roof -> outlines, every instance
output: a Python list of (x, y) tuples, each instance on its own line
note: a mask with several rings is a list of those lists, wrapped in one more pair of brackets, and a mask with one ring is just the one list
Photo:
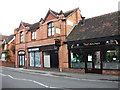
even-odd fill
[(44, 21), (45, 21), (48, 15), (51, 14), (56, 18), (58, 18), (58, 15), (63, 14), (64, 14), (65, 17), (69, 16), (69, 15), (79, 9), (80, 8), (75, 8), (75, 9), (67, 11), (68, 12), (63, 12), (62, 9), (59, 13), (54, 11), (50, 9), (49, 10), (47, 14), (44, 19)]
[(0, 35), (1, 37), (0, 36), (0, 41), (1, 41), (8, 37), (9, 36), (4, 35)]
[(32, 24), (28, 30), (29, 31), (30, 31), (34, 30), (39, 29), (40, 25), (40, 23), (38, 22), (36, 23), (33, 24), (33, 26)]
[(14, 37), (14, 34), (11, 35), (5, 38), (6, 43), (10, 42)]
[(50, 13), (51, 11), (54, 15), (58, 15), (58, 12), (54, 11), (50, 9)]
[(28, 27), (32, 25), (30, 24), (25, 22), (21, 22), (22, 25), (23, 23), (24, 27), (27, 27), (28, 25)]
[(116, 11), (118, 12), (115, 12), (99, 16), (91, 18), (85, 20), (85, 24), (84, 25), (80, 22), (72, 29), (71, 33), (67, 36), (66, 40), (69, 41), (75, 41), (89, 39), (97, 38), (106, 37), (120, 35), (120, 31), (118, 29), (118, 17), (120, 17), (118, 14), (119, 12), (120, 14), (120, 12)]
[(80, 8), (75, 8), (75, 9), (67, 11), (68, 12), (63, 13), (65, 16), (66, 17), (72, 13), (78, 10)]
[(24, 27), (30, 27), (31, 25), (31, 24), (21, 21), (20, 25), (19, 26), (16, 30), (17, 32), (21, 26), (22, 25)]

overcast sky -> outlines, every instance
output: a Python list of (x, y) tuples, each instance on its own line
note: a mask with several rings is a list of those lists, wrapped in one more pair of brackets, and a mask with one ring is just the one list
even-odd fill
[(39, 21), (42, 17), (43, 19), (47, 13), (49, 9), (49, 8), (57, 12), (60, 12), (58, 11), (63, 10), (63, 12), (79, 7), (79, 8), (81, 11), (82, 16), (89, 18), (105, 14), (116, 11), (118, 11), (118, 4), (119, 0), (0, 0), (0, 33), (2, 33), (4, 35), (9, 35), (14, 33), (14, 29), (18, 27), (21, 21), (26, 22), (32, 24)]

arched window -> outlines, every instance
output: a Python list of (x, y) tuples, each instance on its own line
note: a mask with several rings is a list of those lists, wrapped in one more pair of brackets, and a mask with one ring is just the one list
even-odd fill
[(19, 50), (18, 55), (24, 55), (26, 53), (24, 51), (20, 51)]

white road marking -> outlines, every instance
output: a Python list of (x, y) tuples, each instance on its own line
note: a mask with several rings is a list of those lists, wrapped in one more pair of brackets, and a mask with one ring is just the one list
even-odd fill
[(0, 73), (1, 76), (7, 76), (7, 75)]
[(77, 80), (82, 80), (87, 81), (91, 81), (104, 82), (111, 82), (118, 83), (120, 82), (114, 81), (106, 81), (98, 80), (86, 79), (82, 79), (69, 77), (63, 77), (65, 78)]
[(46, 85), (38, 82), (37, 81), (33, 81), (33, 82), (38, 84), (47, 88), (48, 88), (50, 87)]
[[(76, 80), (82, 80), (87, 81), (91, 81), (104, 82), (111, 82), (118, 83), (120, 82), (114, 81), (108, 81), (98, 80), (86, 79), (75, 78), (71, 77), (65, 77), (67, 76), (63, 77), (64, 78)], [(49, 74), (38, 74), (40, 75), (47, 76), (56, 77), (60, 77), (62, 76), (57, 76)], [(33, 74), (32, 72), (31, 74)]]
[[(120, 83), (116, 81), (103, 81), (104, 80), (80, 79), (80, 78), (74, 78), (74, 77), (63, 77), (63, 78), (67, 78), (67, 79), (74, 79), (74, 80), (84, 80), (84, 81), (98, 81), (98, 82), (114, 82), (114, 83)], [(51, 76), (51, 77), (61, 77), (61, 76), (55, 76), (56, 75), (48, 74), (46, 73), (46, 74), (35, 73), (30, 71), (30, 72), (27, 72), (27, 73), (29, 73), (29, 74), (38, 74), (43, 76)], [(15, 71), (18, 71), (18, 72), (24, 72), (24, 71), (18, 71), (18, 70), (15, 70)], [(14, 70), (14, 68), (9, 68), (9, 69), (13, 69)], [(26, 73), (26, 72), (25, 73)]]
[(9, 75), (7, 75), (0, 73), (0, 75), (5, 76), (7, 76), (11, 78), (12, 79), (19, 80), (30, 81), (42, 86), (48, 88), (59, 88), (57, 87), (50, 87), (42, 83), (32, 80), (26, 79), (14, 78), (13, 76)]

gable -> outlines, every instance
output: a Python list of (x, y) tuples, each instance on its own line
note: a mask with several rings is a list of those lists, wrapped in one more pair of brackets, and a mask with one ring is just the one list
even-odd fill
[(26, 23), (21, 21), (21, 22), (17, 31), (24, 29), (26, 27), (30, 27), (32, 25), (28, 23)]
[(53, 19), (56, 19), (55, 15), (54, 17), (51, 13), (49, 13), (46, 18), (45, 21), (45, 22)]
[(20, 24), (19, 29), (19, 30), (24, 29), (24, 26)]

